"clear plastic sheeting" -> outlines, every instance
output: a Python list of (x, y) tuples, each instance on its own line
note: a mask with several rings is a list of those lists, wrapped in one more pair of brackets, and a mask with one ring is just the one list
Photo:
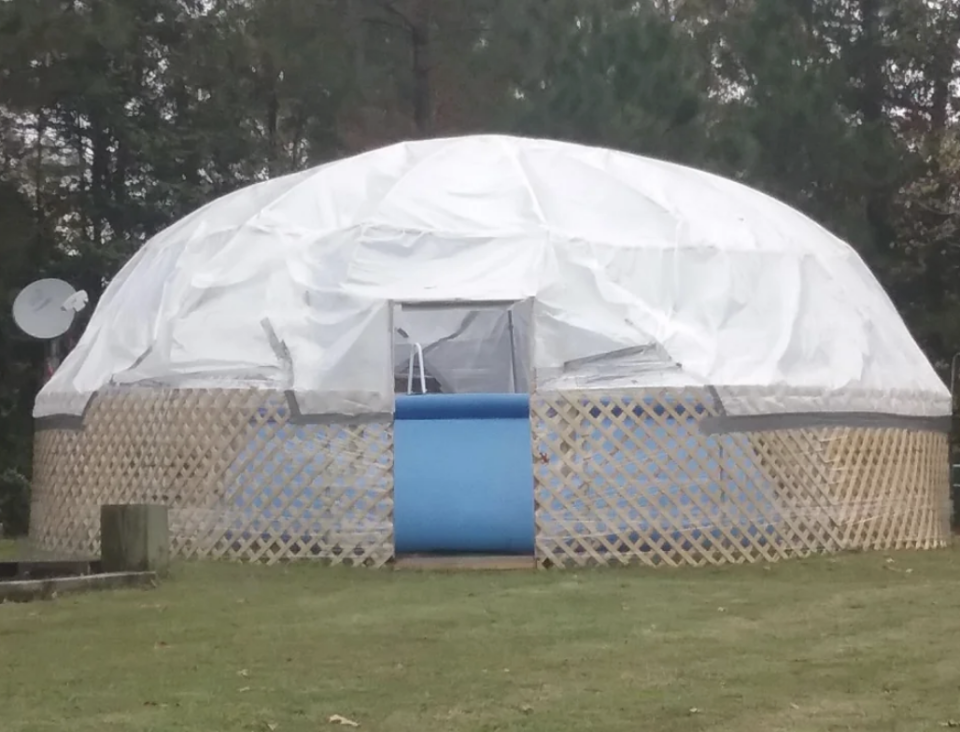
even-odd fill
[(34, 415), (79, 414), (92, 394), (111, 385), (156, 385), (181, 388), (256, 388), (291, 392), (303, 413), (356, 415), (391, 411), (397, 380), (405, 376), (413, 342), (422, 346), (426, 370), (442, 391), (531, 391), (716, 386), (729, 413), (779, 413), (855, 405), (857, 410), (925, 416), (950, 414), (950, 396), (874, 276), (850, 247), (794, 209), (735, 182), (661, 161), (573, 144), (497, 136), (476, 136), (399, 144), (242, 189), (205, 206), (149, 240), (110, 284), (79, 343), (38, 397)]
[(506, 306), (430, 308), (398, 307), (394, 315), (396, 380), (409, 374), (412, 358), (414, 375), (418, 377), (421, 368), (437, 382), (441, 393), (526, 393), (530, 390), (529, 376), (531, 372), (530, 301)]

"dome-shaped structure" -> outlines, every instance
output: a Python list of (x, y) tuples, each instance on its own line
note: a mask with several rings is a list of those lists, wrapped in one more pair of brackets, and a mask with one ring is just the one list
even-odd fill
[[(875, 278), (849, 246), (785, 204), (736, 183), (688, 168), (622, 153), (555, 142), (486, 136), (400, 144), (245, 188), (207, 205), (150, 240), (109, 286), (82, 340), (38, 399), (37, 416), (76, 411), (91, 394), (111, 383), (274, 387), (316, 396), (317, 411), (391, 411), (391, 351), (385, 344), (386, 302), (535, 302), (534, 375), (538, 388), (612, 381), (616, 386), (683, 384), (759, 388), (804, 402), (744, 404), (745, 411), (835, 408), (928, 415), (949, 415), (949, 395)], [(449, 314), (422, 336), (429, 340), (457, 330), (457, 316)]]
[(143, 394), (248, 392), (283, 394), (291, 415), (302, 421), (392, 421), (397, 392), (419, 390), (419, 372), (426, 371), (435, 391), (451, 394), (577, 395), (581, 402), (618, 395), (701, 393), (687, 413), (707, 416), (700, 433), (892, 428), (934, 435), (951, 409), (948, 392), (868, 268), (850, 247), (800, 213), (757, 191), (704, 172), (628, 154), (551, 141), (479, 136), (399, 144), (245, 188), (207, 205), (149, 240), (107, 288), (80, 342), (37, 398), (35, 417), (83, 416), (93, 400)]

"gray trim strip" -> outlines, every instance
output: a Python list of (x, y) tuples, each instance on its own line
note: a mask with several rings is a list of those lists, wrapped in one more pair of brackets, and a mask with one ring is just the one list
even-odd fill
[[(699, 431), (708, 435), (838, 427), (889, 429), (951, 433), (953, 426), (952, 416), (924, 417), (865, 412), (802, 412), (756, 415), (727, 415), (715, 389), (708, 387), (721, 415), (706, 417), (699, 422)], [(334, 414), (306, 415), (301, 412), (294, 393), (286, 390), (285, 394), (290, 412), (290, 422), (294, 424), (354, 424), (395, 421), (392, 413), (368, 413), (361, 415), (340, 415)], [(34, 419), (35, 430), (82, 430), (87, 412), (97, 396), (97, 391), (90, 396), (82, 415), (51, 415)]]
[(394, 415), (390, 413), (367, 413), (360, 415), (321, 414), (302, 414), (296, 396), (293, 391), (286, 391), (285, 394), (290, 412), (289, 423), (299, 425), (348, 424), (365, 424), (394, 421)]
[[(568, 373), (584, 366), (592, 365), (610, 360), (640, 355), (644, 355), (658, 350), (658, 344), (653, 343), (645, 345), (625, 348), (613, 350), (599, 354), (575, 359), (564, 362), (561, 368), (563, 373)], [(667, 361), (661, 360), (653, 363), (661, 365)], [(670, 361), (670, 365), (676, 368), (676, 364)]]
[(718, 414), (722, 417), (726, 417), (727, 413), (717, 390), (714, 386), (707, 386), (707, 391), (711, 396)]
[(80, 431), (83, 429), (85, 420), (88, 413), (99, 394), (99, 390), (91, 393), (80, 415), (60, 414), (50, 415), (34, 419), (35, 427), (35, 431), (52, 430), (61, 430)]
[(797, 412), (791, 413), (754, 415), (724, 415), (707, 417), (699, 422), (700, 432), (710, 435), (719, 435), (732, 433), (841, 427), (883, 429), (899, 429), (915, 431), (950, 432), (952, 428), (951, 416), (925, 417), (863, 412)]
[(394, 300), (393, 302), (403, 310), (419, 311), (457, 309), (468, 309), (472, 311), (483, 310), (505, 310), (529, 298), (522, 298), (518, 300), (452, 300), (434, 301), (430, 300), (422, 301)]
[(78, 415), (59, 414), (36, 418), (34, 421), (36, 431), (54, 430), (63, 430), (78, 431), (82, 430), (84, 421), (84, 414)]
[(260, 323), (267, 336), (271, 348), (274, 352), (289, 383), (294, 383), (294, 369), (292, 359), (285, 343), (278, 336), (269, 318), (263, 318)]

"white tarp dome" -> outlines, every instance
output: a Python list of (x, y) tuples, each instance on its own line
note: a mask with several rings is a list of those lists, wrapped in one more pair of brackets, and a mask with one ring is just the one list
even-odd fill
[[(730, 414), (827, 410), (942, 416), (950, 413), (950, 394), (911, 336), (885, 292), (853, 249), (798, 212), (740, 184), (689, 168), (618, 152), (564, 143), (499, 136), (475, 136), (398, 144), (245, 188), (207, 205), (150, 239), (108, 286), (80, 342), (38, 397), (34, 415), (80, 414), (94, 392), (117, 385), (274, 389), (292, 392), (305, 413), (353, 414), (392, 411), (395, 372), (404, 373), (413, 342), (423, 345), (427, 368), (446, 390), (491, 391), (698, 385), (716, 387)], [(417, 303), (420, 308), (398, 311), (393, 303)], [(430, 303), (458, 304), (458, 308), (423, 308)]]

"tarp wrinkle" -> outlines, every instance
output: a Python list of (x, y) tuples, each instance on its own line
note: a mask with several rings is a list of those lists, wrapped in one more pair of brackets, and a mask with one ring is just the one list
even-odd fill
[[(250, 388), (289, 392), (303, 416), (384, 414), (393, 410), (394, 390), (406, 378), (414, 343), (420, 344), (431, 383), (455, 392), (713, 388), (727, 416), (830, 412), (936, 418), (950, 414), (950, 395), (873, 274), (852, 248), (799, 212), (764, 194), (711, 174), (634, 155), (555, 141), (480, 135), (402, 143), (245, 188), (215, 200), (151, 238), (108, 286), (81, 340), (37, 397), (34, 416), (81, 415), (92, 395), (107, 387)], [(444, 309), (403, 310), (402, 303), (457, 303)], [(513, 308), (471, 309), (470, 301), (519, 303)]]

